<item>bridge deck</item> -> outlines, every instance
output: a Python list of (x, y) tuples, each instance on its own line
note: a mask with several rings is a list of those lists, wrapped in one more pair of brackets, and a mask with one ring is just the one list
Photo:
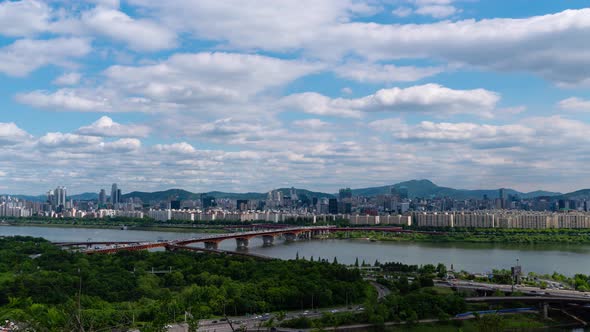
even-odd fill
[(535, 302), (558, 303), (590, 303), (590, 298), (578, 297), (556, 296), (510, 296), (498, 297), (491, 296), (487, 297), (471, 297), (465, 298), (465, 302)]
[[(347, 227), (325, 226), (313, 226), (311, 227), (303, 227), (275, 228), (225, 234), (217, 234), (196, 238), (154, 242), (126, 241), (99, 241), (77, 242), (60, 242), (55, 244), (59, 246), (79, 246), (114, 245), (114, 247), (86, 250), (85, 253), (112, 253), (120, 251), (124, 251), (143, 250), (153, 248), (169, 246), (184, 246), (189, 244), (203, 242), (205, 243), (210, 242), (217, 243), (229, 239), (247, 239), (260, 236), (276, 236), (288, 234), (298, 235), (299, 234), (310, 234), (326, 232), (355, 231), (367, 231), (390, 232), (404, 233), (417, 231), (405, 230), (400, 227)], [(436, 234), (443, 234), (445, 233), (429, 232)]]

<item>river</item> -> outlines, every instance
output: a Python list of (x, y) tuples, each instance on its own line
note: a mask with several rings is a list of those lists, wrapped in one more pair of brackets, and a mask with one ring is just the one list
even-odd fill
[[(448, 243), (375, 242), (360, 239), (340, 240), (331, 239), (317, 240), (306, 240), (288, 243), (276, 238), (274, 247), (263, 247), (261, 238), (250, 239), (248, 252), (284, 259), (294, 259), (297, 254), (302, 258), (327, 259), (331, 261), (336, 257), (340, 263), (352, 264), (357, 259), (372, 264), (377, 260), (381, 262), (391, 261), (412, 264), (444, 263), (448, 268), (452, 265), (457, 270), (464, 270), (472, 272), (486, 272), (501, 268), (508, 269), (519, 260), (524, 272), (551, 273), (555, 271), (571, 276), (577, 273), (590, 274), (590, 245), (569, 245), (563, 244), (541, 245)], [(0, 226), (0, 236), (23, 235), (46, 238), (51, 241), (135, 241), (150, 241), (200, 237), (207, 234), (151, 231), (58, 227), (18, 226)], [(234, 239), (220, 243), (220, 249), (235, 250), (236, 246)]]

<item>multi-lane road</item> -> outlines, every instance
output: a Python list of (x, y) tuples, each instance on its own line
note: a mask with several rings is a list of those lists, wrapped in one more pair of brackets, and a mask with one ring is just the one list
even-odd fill
[[(551, 296), (566, 297), (585, 298), (590, 299), (590, 292), (581, 292), (573, 290), (563, 289), (558, 289), (552, 288), (542, 289), (538, 287), (515, 285), (514, 290), (527, 295), (534, 296)], [(512, 292), (512, 285), (495, 284), (476, 282), (457, 280), (450, 280), (448, 281), (435, 281), (435, 286), (448, 287), (453, 287), (465, 289), (498, 291), (507, 292)]]
[[(264, 326), (265, 322), (271, 319), (276, 319), (276, 314), (270, 313), (262, 314), (246, 316), (229, 317), (226, 319), (209, 319), (199, 321), (199, 331), (206, 332), (232, 332), (231, 323), (234, 329), (237, 329), (242, 326), (249, 330), (256, 329)], [(326, 308), (314, 310), (304, 310), (287, 312), (284, 317), (285, 320), (293, 319), (299, 317), (307, 317), (311, 319), (321, 317), (324, 313), (353, 312), (360, 312), (365, 309), (361, 306), (356, 305), (350, 307), (330, 308)]]
[[(277, 319), (276, 314), (271, 313), (243, 316), (227, 317), (227, 319), (221, 318), (201, 320), (199, 323), (199, 331), (204, 332), (232, 332), (231, 322), (235, 330), (243, 326), (248, 330), (256, 330), (264, 327), (265, 323), (272, 318)], [(590, 292), (581, 292), (572, 290), (560, 289), (542, 289), (538, 287), (523, 286), (517, 285), (513, 289), (529, 296), (558, 297), (565, 297), (590, 299)], [(434, 285), (441, 287), (451, 287), (464, 289), (512, 292), (512, 285), (495, 284), (458, 280), (451, 280), (447, 281), (437, 280)], [(365, 309), (361, 306), (355, 305), (350, 307), (346, 307), (311, 310), (303, 310), (286, 312), (284, 320), (293, 319), (298, 317), (319, 318), (325, 313), (330, 312), (334, 313), (341, 312), (359, 312)], [(376, 282), (371, 282), (377, 291), (379, 299), (389, 295), (389, 290)], [(186, 327), (179, 325), (173, 325), (167, 331), (185, 331)]]

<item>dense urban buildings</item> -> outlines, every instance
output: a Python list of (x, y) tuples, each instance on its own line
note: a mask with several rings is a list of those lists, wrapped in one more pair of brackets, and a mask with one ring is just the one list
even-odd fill
[(390, 187), (385, 194), (369, 195), (354, 195), (350, 188), (341, 188), (337, 194), (309, 197), (310, 192), (289, 188), (269, 191), (262, 199), (234, 199), (230, 197), (215, 197), (210, 194), (197, 195), (194, 199), (182, 199), (176, 194), (164, 199), (151, 200), (146, 202), (130, 194), (122, 195), (117, 183), (112, 183), (111, 196), (107, 197), (105, 189), (101, 189), (93, 199), (73, 199), (69, 197), (65, 186), (59, 186), (47, 192), (45, 200), (27, 200), (9, 196), (0, 196), (0, 217), (100, 218), (116, 217), (149, 218), (160, 221), (178, 220), (194, 222), (205, 221), (227, 221), (244, 222), (249, 221), (282, 222), (300, 220), (311, 223), (346, 220), (353, 225), (401, 225), (418, 227), (485, 228), (590, 228), (590, 201), (582, 198), (546, 197), (523, 198), (509, 194), (505, 188), (498, 190), (496, 199), (485, 195), (480, 199), (459, 200), (446, 197), (423, 198), (412, 195), (406, 186)]

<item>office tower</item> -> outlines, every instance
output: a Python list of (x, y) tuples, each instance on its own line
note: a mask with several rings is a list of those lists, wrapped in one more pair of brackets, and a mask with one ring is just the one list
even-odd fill
[(339, 190), (339, 199), (342, 201), (346, 200), (350, 200), (352, 197), (352, 190), (349, 188), (344, 188)]
[(336, 198), (330, 198), (328, 202), (328, 213), (331, 214), (338, 214), (338, 202)]
[(105, 189), (101, 189), (99, 195), (98, 203), (102, 205), (105, 205), (106, 203), (106, 193)]
[(120, 192), (117, 187), (117, 184), (113, 182), (112, 186), (110, 199), (112, 204), (114, 205), (120, 202), (120, 197), (118, 196)]
[(351, 213), (352, 207), (352, 190), (349, 188), (344, 188), (339, 190), (339, 195), (338, 212), (341, 213), (347, 214)]
[(503, 188), (499, 189), (500, 209), (504, 209), (507, 207), (507, 203), (506, 201), (507, 197), (506, 196), (506, 192), (504, 188)]
[(170, 208), (174, 210), (179, 210), (181, 205), (181, 204), (180, 200), (171, 200), (170, 203)]
[(201, 205), (204, 210), (211, 207), (215, 205), (215, 198), (211, 196), (205, 195), (207, 194), (202, 194), (201, 197)]
[(576, 200), (569, 200), (568, 206), (569, 210), (577, 210), (578, 206), (578, 205)]

